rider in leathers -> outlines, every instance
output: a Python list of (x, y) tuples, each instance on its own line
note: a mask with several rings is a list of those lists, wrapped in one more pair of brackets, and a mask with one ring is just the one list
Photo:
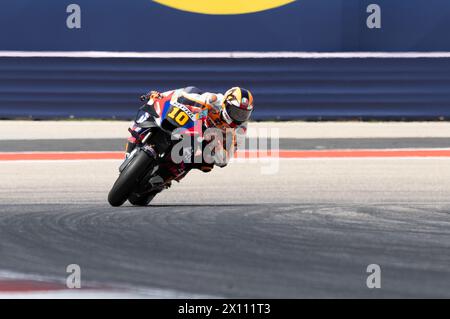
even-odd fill
[[(181, 96), (191, 101), (197, 105), (204, 105), (203, 109), (208, 109), (208, 114), (206, 124), (206, 128), (215, 128), (223, 132), (224, 140), (231, 129), (232, 133), (238, 133), (240, 138), (244, 137), (246, 130), (248, 121), (254, 108), (253, 99), (251, 92), (243, 88), (233, 87), (224, 94), (204, 92), (194, 87), (188, 87), (161, 93), (156, 91), (152, 91), (141, 97), (142, 100), (157, 99), (169, 95), (173, 93), (175, 99)], [(140, 117), (133, 122), (129, 129), (132, 134), (128, 139), (126, 151), (126, 157), (136, 147), (136, 133), (139, 133), (139, 123), (146, 120), (150, 115), (145, 112)], [(210, 172), (215, 165), (221, 167), (226, 166), (229, 158), (225, 155), (226, 161), (215, 161), (211, 164), (204, 161), (200, 163), (192, 163), (184, 164), (183, 169), (188, 172), (191, 169), (199, 169), (205, 172)], [(233, 150), (227, 150), (224, 146), (224, 152), (233, 154), (238, 144), (236, 138), (232, 144)], [(176, 165), (167, 167), (172, 170), (173, 178), (177, 175)], [(182, 177), (175, 180), (179, 181)]]

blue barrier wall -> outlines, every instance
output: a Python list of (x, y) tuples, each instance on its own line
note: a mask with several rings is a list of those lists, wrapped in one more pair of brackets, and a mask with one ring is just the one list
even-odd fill
[[(2, 2), (0, 13), (0, 50), (69, 50), (144, 51), (371, 51), (450, 51), (450, 40), (447, 33), (450, 28), (450, 0), (299, 0), (274, 9), (251, 14), (237, 15), (211, 15), (197, 14), (173, 9), (150, 0), (57, 0), (15, 0)], [(66, 24), (66, 7), (73, 2), (81, 7), (81, 29), (67, 29)], [(367, 5), (375, 3), (381, 7), (382, 17), (381, 29), (367, 29)], [(214, 0), (207, 3), (221, 2), (229, 0)], [(258, 0), (241, 0), (248, 2), (258, 2)]]
[(378, 117), (450, 117), (450, 59), (204, 59), (90, 59), (68, 58), (0, 58), (0, 116), (66, 117), (72, 115), (79, 117), (107, 117), (132, 118), (139, 104), (138, 96), (150, 89), (165, 90), (193, 85), (209, 90), (222, 92), (232, 84), (251, 88), (255, 95), (256, 104), (255, 119), (327, 118)]
[[(16, 58), (0, 57), (0, 117), (17, 116), (50, 117), (54, 116), (113, 117), (131, 117), (137, 105), (136, 97), (149, 89), (169, 89), (190, 85), (196, 85), (212, 91), (223, 91), (231, 86), (242, 85), (255, 92), (257, 104), (255, 119), (280, 118), (284, 119), (330, 117), (448, 117), (450, 112), (449, 59), (168, 59), (131, 59), (47, 58)], [(177, 10), (150, 0), (125, 1), (121, 0), (16, 0), (0, 4), (0, 51), (16, 50), (21, 51), (136, 51), (141, 52), (174, 51), (341, 51), (450, 51), (450, 0), (300, 0), (269, 10), (244, 15), (208, 15)], [(381, 8), (381, 29), (369, 29), (366, 24), (367, 6), (376, 2)], [(81, 9), (81, 29), (70, 29), (66, 27), (67, 5), (77, 3)]]

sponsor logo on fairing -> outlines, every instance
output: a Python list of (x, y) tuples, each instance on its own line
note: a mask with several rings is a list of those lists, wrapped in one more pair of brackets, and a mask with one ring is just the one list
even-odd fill
[(203, 14), (216, 15), (235, 15), (259, 12), (277, 8), (291, 3), (297, 0), (213, 0), (153, 0), (153, 1), (172, 8), (184, 11)]

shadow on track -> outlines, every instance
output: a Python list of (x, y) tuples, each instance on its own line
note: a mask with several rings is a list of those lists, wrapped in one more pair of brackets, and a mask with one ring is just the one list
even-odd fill
[[(222, 207), (264, 207), (268, 205), (266, 204), (152, 204), (144, 207), (149, 208), (157, 208), (184, 207), (199, 207), (204, 208), (209, 207), (213, 208)], [(130, 206), (133, 207), (140, 207), (138, 206)]]

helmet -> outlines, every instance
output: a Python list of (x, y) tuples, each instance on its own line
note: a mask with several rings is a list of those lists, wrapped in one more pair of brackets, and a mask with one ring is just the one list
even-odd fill
[(253, 97), (250, 91), (246, 89), (237, 87), (233, 87), (225, 93), (222, 104), (221, 117), (227, 124), (232, 126), (239, 125), (249, 120), (252, 113), (254, 107), (253, 102)]

